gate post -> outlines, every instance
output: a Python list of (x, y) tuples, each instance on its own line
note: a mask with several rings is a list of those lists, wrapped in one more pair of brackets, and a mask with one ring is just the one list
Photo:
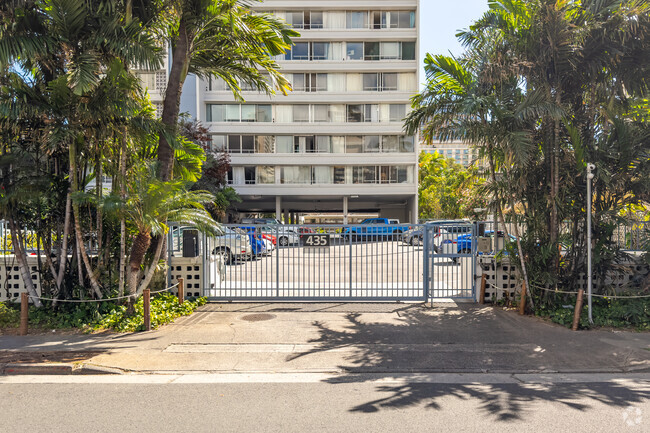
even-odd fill
[(433, 307), (433, 299), (430, 288), (430, 284), (429, 279), (430, 272), (429, 265), (430, 267), (429, 252), (430, 251), (429, 244), (429, 229), (426, 225), (422, 225), (423, 243), (423, 292), (424, 302), (426, 303), (429, 297), (431, 297), (431, 307)]

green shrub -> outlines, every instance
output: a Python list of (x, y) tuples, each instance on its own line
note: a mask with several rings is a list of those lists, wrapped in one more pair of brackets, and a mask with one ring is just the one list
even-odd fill
[[(29, 326), (45, 329), (55, 329), (78, 328), (89, 332), (99, 330), (111, 330), (119, 332), (132, 332), (144, 330), (143, 299), (141, 296), (135, 304), (135, 312), (132, 316), (127, 314), (127, 307), (113, 302), (65, 303), (60, 303), (55, 311), (49, 302), (41, 309), (30, 306), (29, 313)], [(207, 299), (203, 297), (185, 301), (182, 305), (179, 305), (177, 297), (169, 293), (161, 293), (151, 298), (151, 325), (153, 329), (170, 322), (181, 316), (189, 315), (198, 307), (206, 303)], [(8, 303), (0, 303), (0, 328), (14, 328), (19, 326), (20, 317), (19, 306)]]
[(16, 305), (9, 302), (2, 302), (0, 305), (0, 328), (15, 328), (19, 326), (20, 320), (20, 312)]

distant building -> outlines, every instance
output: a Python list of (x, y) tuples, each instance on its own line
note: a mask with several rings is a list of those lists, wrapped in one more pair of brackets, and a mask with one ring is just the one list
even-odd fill
[(451, 142), (435, 142), (429, 145), (421, 144), (420, 147), (420, 151), (430, 153), (438, 152), (442, 156), (454, 159), (459, 164), (465, 167), (467, 167), (473, 164), (480, 163), (478, 160), (478, 150), (473, 148), (469, 144), (458, 141)]

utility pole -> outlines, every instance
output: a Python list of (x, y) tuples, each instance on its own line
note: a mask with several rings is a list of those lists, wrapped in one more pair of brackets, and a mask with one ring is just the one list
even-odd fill
[(590, 324), (593, 324), (592, 309), (592, 226), (592, 180), (594, 176), (593, 170), (596, 168), (594, 164), (588, 162), (587, 167), (587, 276), (588, 278), (587, 283), (588, 305), (588, 319)]

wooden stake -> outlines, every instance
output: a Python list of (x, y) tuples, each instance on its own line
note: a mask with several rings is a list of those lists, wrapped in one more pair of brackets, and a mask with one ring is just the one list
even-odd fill
[(573, 331), (577, 331), (578, 329), (580, 318), (583, 302), (584, 290), (581, 288), (578, 292), (575, 309), (574, 310), (574, 317), (573, 321), (572, 328)]
[(479, 299), (479, 304), (485, 304), (486, 281), (486, 275), (487, 274), (483, 273), (481, 279), (481, 283)]
[(184, 301), (184, 279), (182, 278), (178, 278), (178, 299), (179, 305), (182, 305)]
[(150, 289), (144, 289), (143, 294), (143, 307), (144, 323), (145, 331), (151, 331), (151, 324), (150, 301)]
[(525, 314), (525, 307), (526, 295), (527, 289), (525, 280), (524, 282), (523, 280), (521, 292), (521, 296), (519, 308), (519, 312), (520, 316)]
[(19, 335), (23, 336), (27, 335), (28, 331), (28, 313), (29, 299), (27, 293), (21, 293), (21, 309), (20, 320)]

